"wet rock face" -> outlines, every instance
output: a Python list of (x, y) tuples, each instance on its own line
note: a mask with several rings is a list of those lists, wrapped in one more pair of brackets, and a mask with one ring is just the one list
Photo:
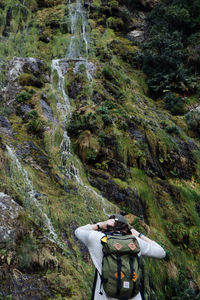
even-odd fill
[(2, 268), (0, 272), (0, 275), (5, 279), (0, 282), (0, 296), (5, 297), (11, 294), (12, 294), (12, 299), (34, 300), (41, 300), (48, 299), (52, 296), (44, 280), (35, 276), (26, 274), (23, 274), (16, 269), (15, 270), (14, 268), (12, 272), (9, 272), (3, 268)]
[(43, 155), (43, 154), (39, 148), (31, 141), (28, 141), (22, 145), (18, 145), (17, 155), (26, 163), (28, 164), (35, 169), (45, 173), (45, 174), (49, 175), (49, 170), (50, 172), (49, 166), (49, 162), (47, 157)]
[(14, 243), (17, 237), (18, 233), (18, 228), (19, 224), (17, 219), (20, 211), (22, 211), (22, 207), (18, 204), (9, 196), (3, 193), (0, 193), (0, 217), (1, 215), (0, 222), (0, 248), (3, 248), (6, 244), (7, 243)]
[(92, 169), (89, 174), (89, 178), (90, 183), (101, 191), (102, 195), (111, 201), (119, 205), (123, 210), (123, 207), (128, 208), (133, 214), (138, 216), (142, 218), (143, 220), (144, 216), (144, 213), (145, 209), (144, 209), (142, 201), (137, 193), (137, 191), (128, 187), (129, 188), (122, 188), (113, 181), (110, 176), (105, 176), (103, 172), (97, 172), (96, 170)]
[[(19, 82), (19, 77), (23, 74), (29, 74), (30, 84), (32, 85), (37, 84), (38, 86), (42, 84), (42, 82), (46, 82), (50, 81), (49, 74), (48, 74), (46, 65), (40, 60), (35, 58), (27, 57), (29, 58), (15, 57), (10, 61), (8, 65), (6, 74), (6, 78), (7, 86), (4, 92), (4, 98), (6, 102), (7, 106), (8, 105), (12, 104), (15, 100), (16, 95), (19, 93), (22, 88), (22, 87)], [(28, 83), (25, 84), (28, 85)]]
[(49, 121), (54, 123), (55, 122), (52, 109), (51, 108), (47, 103), (47, 102), (41, 99), (40, 102), (42, 109), (44, 117)]
[(11, 136), (13, 135), (12, 127), (9, 121), (6, 117), (2, 116), (0, 116), (0, 133), (5, 134), (7, 134)]

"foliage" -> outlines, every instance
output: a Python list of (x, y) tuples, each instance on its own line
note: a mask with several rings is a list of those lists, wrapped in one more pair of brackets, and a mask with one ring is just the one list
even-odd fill
[(34, 239), (32, 238), (28, 235), (25, 235), (23, 239), (19, 247), (18, 246), (17, 259), (19, 264), (21, 268), (28, 267), (30, 266), (31, 262), (31, 256), (36, 249), (37, 251), (37, 246)]
[(78, 151), (83, 161), (92, 162), (90, 161), (95, 161), (99, 151), (100, 147), (98, 139), (98, 137), (92, 134), (89, 130), (84, 130), (80, 135), (77, 141), (78, 147)]
[(190, 287), (189, 282), (186, 271), (180, 270), (179, 273), (179, 275), (177, 279), (170, 279), (165, 287), (166, 297), (165, 299), (168, 300), (174, 299), (175, 300), (185, 300), (198, 299), (198, 296), (192, 288)]
[(144, 44), (142, 52), (138, 54), (136, 58), (137, 62), (141, 65), (143, 70), (148, 76), (147, 82), (152, 92), (157, 96), (162, 94), (164, 90), (168, 90), (184, 92), (186, 90), (187, 78), (187, 72), (183, 64), (183, 45), (180, 37), (178, 32), (174, 32), (172, 35), (166, 32), (161, 32), (152, 36), (150, 41)]
[(20, 92), (22, 93), (17, 94), (16, 99), (19, 103), (22, 103), (30, 99), (31, 99), (32, 96), (31, 93), (24, 91)]
[(44, 130), (43, 127), (43, 123), (39, 117), (39, 116), (36, 110), (32, 110), (26, 113), (24, 118), (24, 122), (28, 122), (28, 124), (26, 126), (27, 132), (30, 134), (35, 134), (39, 136), (40, 138), (42, 135)]
[(189, 233), (187, 229), (184, 225), (180, 223), (181, 224), (175, 224), (168, 222), (166, 226), (167, 228), (168, 234), (171, 240), (172, 241), (176, 244), (180, 244), (185, 247), (187, 247), (188, 243), (188, 235)]
[(166, 92), (163, 98), (165, 102), (165, 107), (174, 115), (183, 115), (185, 113), (185, 109), (184, 105), (186, 102), (186, 98), (184, 97), (182, 97), (177, 94), (170, 92)]
[(71, 136), (75, 136), (79, 133), (87, 129), (88, 130), (94, 131), (95, 127), (96, 129), (97, 122), (95, 114), (90, 113), (87, 115), (80, 115), (76, 113), (75, 113), (72, 118), (70, 122), (67, 126), (67, 130)]
[(122, 19), (126, 25), (127, 28), (130, 24), (131, 22), (131, 14), (129, 10), (128, 10), (126, 6), (123, 6), (121, 11), (121, 15)]
[(109, 67), (104, 67), (102, 71), (102, 73), (104, 76), (106, 80), (111, 81), (116, 85), (119, 85), (118, 80), (116, 79), (112, 69)]
[(178, 127), (175, 125), (169, 126), (171, 125), (167, 125), (165, 129), (167, 132), (171, 134), (174, 133), (178, 135), (180, 133)]
[[(142, 52), (137, 55), (137, 61), (147, 75), (148, 77), (148, 83), (151, 91), (154, 96), (157, 97), (163, 94), (164, 90), (168, 90), (172, 92), (178, 92), (185, 95), (188, 91), (192, 92), (195, 90), (191, 87), (194, 86), (195, 77), (199, 71), (196, 68), (195, 64), (188, 66), (189, 58), (189, 49), (193, 49), (196, 44), (190, 37), (196, 33), (200, 27), (199, 17), (200, 11), (200, 5), (198, 1), (194, 0), (189, 3), (187, 0), (182, 1), (178, 0), (174, 1), (170, 0), (161, 2), (148, 14), (147, 20), (149, 27), (149, 39), (142, 47)], [(187, 54), (185, 48), (189, 46)]]
[(196, 109), (194, 109), (190, 111), (185, 115), (186, 120), (188, 125), (192, 130), (197, 132), (200, 133), (200, 111)]

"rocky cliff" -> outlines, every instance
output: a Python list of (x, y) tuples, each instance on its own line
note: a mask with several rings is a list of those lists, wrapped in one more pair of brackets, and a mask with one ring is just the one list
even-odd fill
[[(8, 1), (0, 0), (0, 67), (0, 180), (1, 184), (0, 197), (0, 299), (89, 299), (93, 274), (93, 267), (86, 248), (74, 237), (74, 231), (78, 226), (103, 220), (112, 212), (122, 212), (133, 226), (161, 244), (166, 249), (167, 257), (164, 261), (145, 259), (143, 263), (144, 277), (144, 299), (199, 299), (200, 279), (199, 275), (200, 221), (200, 186), (199, 101), (199, 82), (198, 71), (194, 86), (184, 83), (184, 92), (179, 90), (175, 104), (184, 98), (184, 108), (173, 110), (165, 105), (166, 96), (161, 93), (156, 98), (149, 81), (149, 72), (144, 73), (139, 58), (144, 43), (149, 42), (151, 34), (147, 18), (158, 5), (158, 1), (90, 0), (86, 1), (42, 0)], [(196, 62), (198, 53), (196, 48)]]

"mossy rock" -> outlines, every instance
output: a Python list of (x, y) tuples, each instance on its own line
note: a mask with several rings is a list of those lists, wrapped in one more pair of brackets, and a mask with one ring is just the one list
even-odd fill
[(18, 78), (18, 81), (21, 86), (33, 86), (39, 88), (41, 88), (43, 85), (44, 84), (42, 80), (35, 77), (34, 75), (26, 73), (21, 74)]

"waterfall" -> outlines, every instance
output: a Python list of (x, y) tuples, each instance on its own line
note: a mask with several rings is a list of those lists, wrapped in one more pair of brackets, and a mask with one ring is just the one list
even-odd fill
[(70, 31), (72, 35), (69, 46), (67, 52), (66, 59), (69, 60), (80, 60), (80, 59), (84, 60), (83, 56), (84, 57), (88, 58), (89, 46), (89, 37), (87, 33), (87, 19), (82, 5), (81, 0), (76, 0), (75, 6), (70, 0), (69, 3), (69, 17), (71, 26)]
[[(106, 211), (107, 206), (106, 201), (104, 198), (88, 185), (84, 184), (80, 176), (79, 171), (79, 167), (80, 163), (71, 152), (70, 139), (67, 133), (66, 128), (66, 122), (69, 122), (71, 115), (71, 106), (69, 96), (66, 94), (64, 82), (65, 82), (65, 75), (67, 71), (69, 61), (75, 61), (76, 63), (74, 69), (75, 73), (80, 64), (84, 64), (86, 68), (86, 73), (89, 81), (92, 81), (92, 73), (95, 67), (93, 63), (88, 62), (89, 46), (89, 35), (87, 32), (87, 27), (88, 27), (86, 15), (82, 5), (81, 0), (76, 0), (76, 3), (71, 3), (69, 0), (69, 10), (70, 28), (71, 36), (65, 59), (54, 59), (52, 62), (52, 75), (55, 70), (58, 76), (58, 83), (57, 87), (62, 97), (57, 104), (57, 110), (60, 114), (62, 119), (62, 124), (63, 134), (62, 141), (60, 145), (61, 166), (62, 174), (70, 180), (74, 180), (78, 185), (80, 194), (87, 197), (89, 192), (90, 193), (102, 202), (103, 210), (106, 215), (110, 215)], [(53, 81), (53, 75), (52, 77), (52, 83)]]
[[(11, 167), (12, 167), (11, 177), (12, 179), (12, 184), (17, 186), (21, 195), (23, 195), (24, 205), (27, 210), (38, 226), (42, 227), (42, 229), (46, 236), (49, 240), (57, 245), (66, 253), (68, 253), (67, 248), (59, 239), (52, 224), (50, 219), (44, 211), (42, 204), (37, 200), (37, 194), (38, 194), (34, 188), (28, 173), (22, 165), (16, 155), (13, 149), (6, 144), (7, 151), (12, 163)], [(22, 182), (19, 181), (22, 180)]]

